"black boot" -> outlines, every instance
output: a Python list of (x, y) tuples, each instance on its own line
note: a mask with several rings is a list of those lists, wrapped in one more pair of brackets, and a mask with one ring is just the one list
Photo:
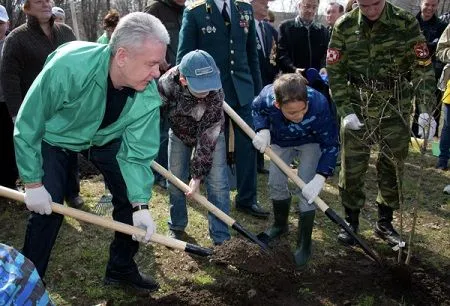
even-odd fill
[(147, 290), (145, 291), (151, 292), (155, 291), (159, 289), (159, 284), (149, 276), (139, 272), (138, 270), (133, 269), (133, 270), (121, 273), (113, 271), (107, 270), (104, 280), (104, 285), (123, 285), (130, 286), (136, 289), (143, 290)]
[(378, 204), (378, 213), (379, 219), (376, 223), (374, 231), (376, 235), (387, 242), (391, 246), (400, 245), (404, 246), (399, 234), (393, 227), (392, 223), (393, 217), (393, 209), (385, 205)]
[(289, 212), (291, 201), (291, 197), (283, 200), (272, 200), (273, 205), (274, 219), (274, 223), (272, 227), (265, 231), (266, 236), (267, 234), (268, 242), (288, 232), (288, 220)]
[(312, 243), (311, 238), (314, 222), (315, 214), (315, 210), (304, 212), (299, 214), (298, 234), (297, 239), (297, 248), (294, 254), (294, 257), (297, 267), (300, 268), (306, 265), (310, 258), (311, 254), (311, 245)]
[[(359, 216), (360, 210), (350, 210), (349, 208), (345, 207), (344, 206), (346, 216), (345, 218), (349, 226), (353, 231), (356, 235), (358, 233), (359, 225)], [(350, 246), (353, 246), (357, 244), (356, 240), (343, 229), (341, 227), (338, 237), (338, 241)]]

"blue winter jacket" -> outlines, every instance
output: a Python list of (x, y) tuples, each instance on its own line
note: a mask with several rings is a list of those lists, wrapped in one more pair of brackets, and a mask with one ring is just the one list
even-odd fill
[(308, 109), (303, 119), (300, 123), (295, 123), (287, 120), (279, 109), (274, 105), (275, 101), (275, 97), (272, 83), (263, 88), (261, 92), (254, 100), (252, 104), (252, 113), (254, 126), (256, 131), (263, 129), (270, 129), (271, 137), (271, 143), (283, 147), (291, 147), (298, 146), (309, 143), (319, 143), (322, 154), (318, 164), (316, 172), (321, 174), (327, 177), (332, 175), (336, 164), (336, 160), (339, 152), (339, 147), (337, 125), (334, 117), (330, 111), (330, 106), (328, 101), (322, 94), (310, 87), (307, 87), (308, 105)]

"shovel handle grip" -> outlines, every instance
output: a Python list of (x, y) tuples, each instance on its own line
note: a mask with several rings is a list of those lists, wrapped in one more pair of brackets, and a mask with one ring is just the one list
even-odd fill
[[(53, 212), (67, 216), (89, 223), (120, 232), (131, 235), (138, 235), (145, 236), (145, 230), (120, 222), (108, 219), (89, 213), (53, 202), (51, 205)], [(185, 242), (155, 233), (151, 236), (150, 241), (172, 248), (182, 250), (184, 251), (186, 247), (186, 242)], [(2, 186), (0, 186), (0, 196), (6, 197), (19, 202), (24, 202), (24, 193)]]

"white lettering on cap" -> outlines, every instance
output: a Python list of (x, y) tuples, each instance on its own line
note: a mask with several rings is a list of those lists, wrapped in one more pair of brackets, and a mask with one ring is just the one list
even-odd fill
[(213, 72), (213, 68), (211, 66), (207, 66), (207, 67), (196, 69), (195, 70), (195, 75), (198, 76), (199, 76), (212, 73)]

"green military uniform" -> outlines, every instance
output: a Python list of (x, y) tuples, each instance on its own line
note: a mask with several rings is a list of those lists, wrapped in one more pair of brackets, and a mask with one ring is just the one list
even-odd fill
[(350, 210), (358, 210), (364, 205), (365, 197), (363, 190), (364, 177), (368, 167), (371, 145), (375, 143), (379, 145), (380, 152), (377, 159), (378, 189), (377, 203), (397, 209), (399, 204), (394, 160), (397, 164), (401, 175), (405, 158), (407, 157), (410, 134), (409, 118), (412, 108), (412, 101), (415, 96), (422, 113), (430, 111), (426, 103), (433, 101), (435, 85), (434, 73), (425, 39), (421, 34), (418, 21), (411, 15), (387, 2), (378, 21), (370, 22), (364, 17), (359, 9), (355, 9), (338, 20), (334, 27), (327, 55), (327, 66), (332, 94), (342, 118), (350, 114), (356, 114), (364, 126), (359, 130), (352, 130), (341, 128), (342, 152), (342, 167), (339, 179), (340, 192), (342, 204)]

